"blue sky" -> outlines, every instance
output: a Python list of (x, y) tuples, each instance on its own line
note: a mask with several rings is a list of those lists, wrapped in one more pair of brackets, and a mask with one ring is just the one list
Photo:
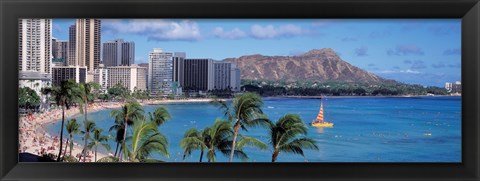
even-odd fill
[[(169, 52), (186, 52), (188, 58), (212, 58), (218, 60), (226, 58), (255, 54), (289, 56), (300, 54), (312, 49), (331, 48), (337, 52), (342, 59), (353, 65), (388, 79), (392, 79), (407, 83), (426, 85), (443, 86), (445, 82), (461, 80), (461, 50), (461, 19), (365, 19), (361, 20), (347, 19), (319, 19), (297, 20), (292, 19), (278, 20), (257, 19), (253, 20), (243, 19), (188, 19), (152, 19), (148, 20), (136, 19), (103, 19), (102, 24), (102, 42), (121, 38), (127, 41), (134, 41), (136, 46), (136, 63), (148, 63), (148, 53), (155, 48), (161, 48)], [(53, 19), (53, 34), (55, 38), (68, 41), (68, 27), (74, 24), (75, 19)]]

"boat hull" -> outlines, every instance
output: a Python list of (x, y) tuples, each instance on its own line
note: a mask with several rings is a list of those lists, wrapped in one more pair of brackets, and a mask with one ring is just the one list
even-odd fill
[(334, 124), (332, 123), (326, 122), (322, 122), (324, 123), (311, 123), (310, 125), (314, 127), (333, 127)]

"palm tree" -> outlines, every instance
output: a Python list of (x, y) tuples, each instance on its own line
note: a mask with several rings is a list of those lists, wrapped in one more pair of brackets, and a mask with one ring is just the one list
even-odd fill
[[(207, 147), (207, 152), (206, 156), (209, 162), (216, 162), (216, 152), (219, 151), (227, 157), (232, 151), (232, 142), (231, 138), (234, 133), (230, 122), (225, 120), (217, 119), (213, 125), (204, 129), (203, 134), (205, 146)], [(248, 158), (246, 154), (242, 150), (233, 150), (234, 156), (239, 158), (243, 160)]]
[[(87, 120), (88, 110), (88, 104), (89, 100), (92, 100), (92, 96), (91, 92), (92, 88), (92, 84), (90, 83), (81, 83), (79, 86), (78, 96), (80, 100), (79, 102), (80, 106), (79, 105), (80, 113), (84, 114), (84, 124), (86, 125), (88, 118)], [(85, 151), (87, 146), (86, 142), (88, 141), (85, 141), (84, 149)], [(85, 157), (86, 152), (81, 153), (84, 154), (81, 156)]]
[(90, 138), (90, 133), (94, 130), (95, 130), (96, 125), (93, 121), (87, 120), (84, 124), (84, 130), (81, 131), (82, 134), (84, 134), (84, 139), (83, 137), (84, 143), (84, 149), (83, 149), (81, 157), (79, 159), (80, 161), (83, 156), (83, 162), (87, 161), (86, 160), (86, 154), (88, 150), (88, 141)]
[(129, 140), (130, 140), (130, 146), (128, 147), (124, 141), (123, 145), (124, 155), (130, 162), (142, 162), (153, 161), (149, 157), (152, 152), (157, 152), (161, 154), (166, 157), (170, 156), (169, 155), (168, 150), (168, 143), (167, 139), (164, 135), (159, 132), (157, 125), (153, 120), (147, 121), (144, 118), (133, 123), (133, 133)]
[(191, 128), (185, 132), (184, 136), (181, 141), (180, 143), (180, 147), (184, 149), (183, 158), (184, 161), (187, 156), (191, 155), (191, 152), (195, 150), (200, 149), (201, 151), (200, 157), (200, 161), (198, 162), (202, 162), (203, 155), (204, 151), (206, 148), (203, 132), (198, 131), (196, 128)]
[(144, 119), (144, 112), (143, 108), (139, 103), (134, 101), (130, 101), (119, 109), (117, 110), (112, 110), (111, 115), (111, 117), (114, 117), (116, 122), (122, 122), (123, 129), (123, 133), (121, 145), (122, 145), (122, 149), (124, 148), (125, 142), (127, 135), (128, 125), (132, 125), (135, 121)]
[(80, 126), (77, 122), (76, 119), (71, 119), (71, 120), (67, 122), (66, 129), (69, 136), (67, 139), (63, 156), (67, 155), (66, 154), (67, 148), (69, 141), (70, 140), (71, 140), (70, 147), (70, 151), (69, 155), (71, 156), (72, 155), (73, 147), (73, 136), (74, 134), (78, 134), (80, 131)]
[(102, 135), (103, 129), (99, 128), (95, 128), (97, 129), (93, 130), (93, 137), (89, 139), (92, 141), (89, 143), (88, 148), (90, 149), (94, 148), (95, 150), (95, 161), (96, 163), (97, 159), (98, 146), (103, 146), (108, 152), (110, 149), (110, 145), (107, 143), (109, 138), (108, 136)]
[(119, 120), (115, 119), (115, 121), (114, 125), (109, 128), (109, 132), (111, 132), (115, 130), (115, 137), (116, 147), (114, 157), (117, 157), (118, 149), (119, 149), (119, 145), (122, 144), (123, 139), (124, 135), (124, 125), (123, 120)]
[(268, 126), (270, 121), (264, 116), (261, 107), (263, 106), (263, 102), (261, 98), (258, 94), (254, 93), (244, 93), (244, 94), (237, 96), (233, 99), (233, 105), (229, 106), (225, 101), (215, 100), (210, 102), (220, 107), (224, 113), (225, 117), (233, 123), (233, 127), (234, 131), (233, 140), (231, 146), (232, 147), (229, 161), (231, 162), (233, 158), (237, 139), (239, 132), (240, 128), (246, 131), (248, 127), (264, 126)]
[(273, 148), (272, 158), (272, 162), (275, 162), (280, 152), (292, 153), (297, 154), (304, 156), (303, 149), (308, 149), (319, 150), (315, 140), (305, 137), (307, 133), (308, 128), (302, 120), (299, 115), (295, 114), (287, 114), (282, 117), (275, 123), (270, 125), (270, 143)]
[[(233, 134), (232, 128), (228, 121), (224, 121), (217, 119), (214, 125), (210, 128), (206, 128), (201, 132), (194, 128), (189, 129), (185, 134), (183, 139), (181, 140), (180, 145), (184, 150), (183, 157), (184, 161), (187, 156), (191, 155), (191, 152), (198, 149), (201, 150), (200, 157), (200, 162), (202, 162), (204, 151), (208, 146), (209, 153), (206, 153), (214, 156), (210, 156), (209, 161), (215, 161), (215, 149), (220, 151), (228, 156), (231, 150), (231, 138)], [(263, 150), (267, 149), (267, 145), (257, 139), (250, 137), (244, 137), (239, 134), (239, 140), (236, 145), (235, 156), (239, 157), (243, 159), (247, 159), (249, 157), (243, 152), (243, 148), (249, 146), (259, 148)], [(227, 126), (225, 130), (223, 126)]]
[(171, 119), (171, 117), (168, 111), (165, 107), (161, 106), (160, 106), (156, 108), (153, 114), (153, 116), (149, 111), (149, 114), (150, 120), (154, 121), (157, 126), (161, 126), (164, 123), (170, 119)]
[(63, 143), (63, 134), (65, 118), (65, 108), (69, 109), (72, 102), (75, 98), (76, 94), (76, 83), (71, 80), (66, 80), (68, 81), (62, 81), (60, 85), (60, 87), (55, 87), (52, 92), (52, 93), (55, 97), (55, 99), (57, 106), (61, 106), (62, 108), (62, 121), (61, 125), (60, 138), (59, 153), (56, 161), (60, 161), (62, 151)]

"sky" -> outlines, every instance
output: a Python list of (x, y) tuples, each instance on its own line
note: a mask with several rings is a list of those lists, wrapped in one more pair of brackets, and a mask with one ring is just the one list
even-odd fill
[[(186, 19), (102, 19), (102, 29), (101, 38), (102, 42), (118, 39), (135, 42), (135, 63), (148, 63), (148, 53), (159, 47), (168, 52), (186, 52), (187, 58), (210, 58), (219, 60), (247, 55), (259, 54), (271, 56), (292, 56), (301, 54), (313, 49), (330, 48), (337, 52), (343, 60), (355, 66), (385, 78), (407, 83), (443, 87), (446, 82), (461, 81), (461, 19), (303, 19)], [(53, 36), (60, 40), (68, 40), (68, 26), (75, 24), (75, 19), (53, 19)]]

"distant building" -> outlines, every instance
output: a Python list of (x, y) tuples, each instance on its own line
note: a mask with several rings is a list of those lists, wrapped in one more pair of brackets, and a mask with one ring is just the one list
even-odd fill
[(41, 89), (46, 87), (50, 87), (51, 85), (51, 81), (52, 79), (51, 74), (43, 74), (39, 72), (35, 71), (20, 71), (19, 74), (19, 87), (28, 87), (35, 91), (40, 97), (41, 95)]
[(184, 76), (185, 72), (184, 70), (184, 66), (186, 55), (184, 52), (175, 52), (173, 58), (173, 82), (177, 83), (176, 84), (174, 89), (174, 92), (176, 92), (176, 95), (179, 95), (183, 92), (180, 90), (175, 90), (176, 89), (182, 89), (184, 84)]
[(71, 25), (69, 28), (69, 34), (68, 51), (68, 59), (66, 63), (67, 66), (74, 66), (78, 65), (76, 63), (76, 27), (75, 25)]
[(240, 71), (241, 70), (234, 65), (236, 64), (232, 64), (231, 72), (230, 77), (230, 85), (232, 89), (232, 91), (237, 92), (241, 90), (241, 82), (240, 75), (241, 77)]
[(460, 93), (462, 92), (462, 88), (461, 83), (460, 81), (456, 81), (455, 83), (447, 82), (445, 84), (445, 89), (450, 92), (453, 93)]
[(148, 86), (150, 91), (153, 96), (158, 96), (162, 94), (173, 94), (172, 88), (173, 74), (173, 54), (168, 52), (164, 52), (161, 48), (155, 48), (153, 51), (149, 53), (149, 57), (148, 80)]
[(450, 92), (452, 91), (453, 85), (451, 82), (446, 82), (445, 85), (445, 89)]
[(225, 90), (231, 88), (231, 72), (233, 64), (228, 62), (214, 62), (214, 89), (221, 90)]
[(19, 87), (28, 87), (34, 90), (41, 97), (41, 89), (47, 87), (51, 86), (52, 72), (51, 68), (52, 66), (52, 19), (19, 19), (19, 36), (18, 53), (19, 73)]
[(460, 81), (456, 81), (454, 85), (453, 83), (452, 90), (452, 92), (459, 93), (463, 92), (462, 91), (462, 85)]
[(107, 92), (109, 85), (109, 76), (108, 69), (105, 68), (103, 64), (99, 64), (99, 68), (97, 69), (95, 69), (94, 76), (94, 82), (100, 85), (100, 90), (105, 93)]
[(108, 84), (110, 87), (113, 86), (117, 84), (121, 84), (122, 85), (132, 92), (136, 90), (146, 90), (146, 75), (147, 69), (143, 67), (141, 67), (135, 64), (133, 64), (129, 66), (121, 66), (107, 67), (109, 76), (108, 79)]
[(183, 85), (181, 85), (185, 91), (206, 91), (214, 89), (214, 67), (212, 59), (185, 59), (184, 64), (184, 76)]
[(146, 81), (147, 79), (146, 89), (149, 90), (148, 83), (149, 76), (148, 73), (149, 64), (147, 63), (141, 63), (139, 64), (138, 65), (138, 66), (143, 67), (147, 69), (146, 74)]
[(55, 87), (60, 85), (62, 81), (67, 80), (73, 80), (77, 83), (85, 83), (86, 81), (87, 67), (83, 66), (84, 67), (78, 66), (56, 66), (52, 67), (52, 83)]
[(64, 40), (59, 40), (53, 39), (52, 42), (53, 43), (52, 48), (52, 53), (53, 57), (52, 62), (55, 66), (65, 66), (67, 65), (69, 48), (69, 42)]
[(75, 29), (76, 27), (75, 37), (76, 39), (75, 46), (75, 65), (86, 66), (88, 71), (92, 77), (86, 79), (93, 81), (93, 75), (94, 69), (98, 68), (100, 61), (100, 52), (101, 30), (101, 21), (98, 19), (76, 19)]
[(134, 42), (127, 42), (122, 39), (118, 39), (116, 40), (104, 42), (102, 51), (103, 57), (102, 59), (103, 63), (106, 67), (113, 66), (128, 66), (135, 63), (135, 46)]

